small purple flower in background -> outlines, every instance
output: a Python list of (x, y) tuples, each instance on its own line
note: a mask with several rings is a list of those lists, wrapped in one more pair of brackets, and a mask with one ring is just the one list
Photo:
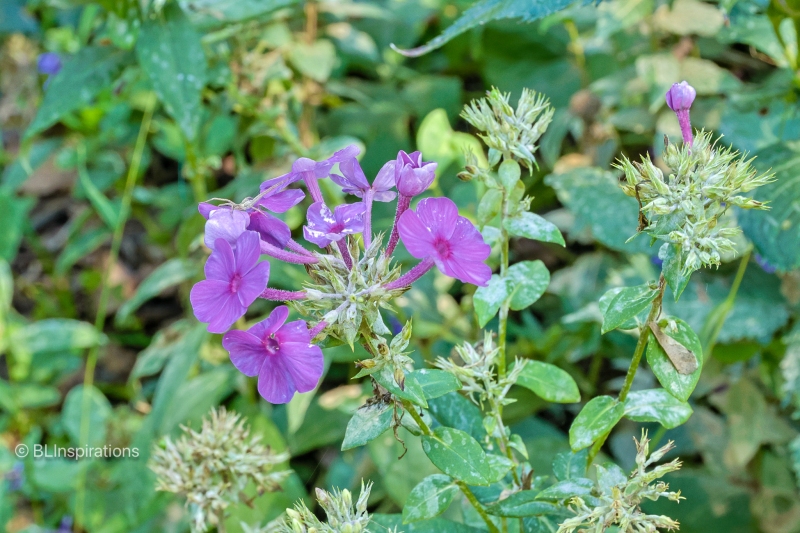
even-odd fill
[(62, 66), (62, 62), (60, 57), (58, 54), (51, 52), (46, 52), (38, 55), (37, 66), (39, 73), (47, 75), (48, 77), (44, 84), (45, 89), (49, 85), (51, 78), (61, 70)]
[(343, 175), (331, 174), (331, 180), (340, 185), (345, 193), (354, 195), (360, 198), (365, 198), (371, 193), (374, 201), (386, 202), (393, 201), (397, 193), (391, 190), (395, 185), (395, 162), (391, 161), (384, 164), (371, 186), (357, 160), (353, 158), (339, 164), (339, 169)]
[(318, 162), (306, 157), (300, 158), (293, 163), (291, 172), (271, 181), (278, 183), (285, 180), (285, 186), (303, 179), (315, 203), (324, 201), (317, 180), (328, 177), (334, 165), (354, 158), (360, 153), (360, 149), (355, 145), (350, 145), (343, 149), (336, 152), (329, 158)]
[(404, 151), (399, 151), (395, 165), (395, 181), (397, 189), (402, 196), (411, 197), (418, 195), (425, 191), (431, 184), (435, 177), (435, 171), (438, 165), (436, 162), (423, 162), (421, 152), (418, 151), (408, 154)]
[(416, 211), (408, 210), (400, 218), (398, 225), (399, 234), (409, 253), (416, 258), (431, 261), (445, 274), (466, 283), (485, 286), (491, 277), (491, 269), (484, 262), (491, 254), (491, 247), (485, 243), (481, 234), (469, 220), (459, 215), (455, 202), (446, 198), (427, 198), (419, 202)]
[(4, 477), (8, 482), (8, 490), (11, 492), (15, 492), (21, 490), (24, 482), (24, 464), (20, 461), (16, 461), (10, 471), (6, 473)]
[(655, 266), (659, 267), (659, 268), (663, 266), (663, 261), (661, 258), (656, 255), (657, 256), (652, 256), (650, 259), (652, 264)]
[(696, 96), (696, 90), (690, 85), (685, 80), (680, 83), (674, 83), (665, 96), (667, 104), (676, 114), (680, 125), (684, 143), (691, 145), (693, 141), (693, 135), (689, 115), (689, 111)]
[(231, 361), (237, 369), (249, 377), (258, 376), (258, 391), (269, 403), (282, 404), (290, 401), (295, 392), (308, 392), (315, 388), (323, 372), (324, 362), (322, 352), (318, 346), (310, 344), (311, 338), (306, 322), (301, 320), (285, 323), (288, 316), (288, 307), (279, 305), (268, 318), (254, 325), (246, 331), (229, 331), (223, 338), (223, 346), (230, 354)]
[(347, 235), (361, 233), (364, 228), (363, 215), (365, 207), (363, 203), (337, 205), (333, 212), (323, 203), (317, 202), (310, 206), (307, 213), (308, 224), (304, 227), (304, 235), (307, 240), (322, 248), (326, 247), (332, 243), (340, 241)]
[(190, 299), (195, 316), (202, 322), (208, 323), (208, 331), (214, 333), (223, 333), (245, 314), (247, 309), (264, 290), (268, 282), (270, 266), (268, 262), (258, 262), (260, 254), (260, 242), (258, 234), (253, 231), (244, 231), (235, 242), (235, 250), (223, 237), (216, 240), (214, 249), (205, 266), (206, 279), (195, 284), (190, 293)]
[(774, 274), (777, 270), (777, 268), (769, 263), (767, 260), (760, 255), (756, 253), (754, 257), (755, 262), (761, 267), (763, 271), (769, 274)]

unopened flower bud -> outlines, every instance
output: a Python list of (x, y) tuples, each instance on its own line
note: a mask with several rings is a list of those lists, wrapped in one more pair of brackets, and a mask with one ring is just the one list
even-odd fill
[(685, 81), (678, 83), (674, 83), (666, 94), (666, 101), (671, 110), (676, 112), (690, 109), (696, 97), (696, 90)]
[(431, 162), (426, 163), (422, 161), (422, 156), (419, 151), (408, 154), (401, 150), (398, 154), (395, 167), (395, 181), (397, 189), (401, 195), (408, 197), (412, 197), (420, 194), (426, 190), (434, 180), (437, 163)]

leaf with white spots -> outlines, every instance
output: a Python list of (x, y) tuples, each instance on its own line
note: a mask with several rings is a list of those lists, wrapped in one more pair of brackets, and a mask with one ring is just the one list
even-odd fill
[(545, 293), (550, 281), (550, 274), (542, 261), (538, 260), (534, 261), (522, 261), (511, 266), (508, 270), (508, 278), (511, 284), (511, 291), (510, 309), (515, 310), (521, 310), (527, 308), (538, 300)]
[(409, 375), (421, 386), (425, 399), (432, 399), (440, 397), (450, 392), (456, 391), (461, 389), (462, 385), (459, 379), (452, 374), (443, 370), (435, 369), (421, 369), (413, 371)]
[(426, 435), (422, 437), (422, 445), (424, 451), (435, 466), (448, 475), (472, 485), (487, 485), (491, 483), (489, 479), (491, 473), (488, 468), (487, 457), (480, 445), (473, 437), (463, 431), (446, 427), (438, 427), (433, 431), (433, 435)]
[(520, 361), (524, 366), (517, 379), (516, 384), (527, 388), (547, 401), (561, 403), (572, 403), (580, 401), (580, 393), (577, 385), (572, 377), (566, 372), (557, 366), (539, 361), (532, 360)]
[(478, 288), (473, 297), (474, 306), (480, 327), (484, 327), (495, 315), (503, 303), (511, 295), (513, 288), (510, 278), (503, 278), (495, 274), (491, 278), (487, 286)]
[(611, 430), (623, 416), (625, 411), (624, 404), (609, 396), (598, 396), (589, 401), (575, 418), (569, 431), (569, 439), (571, 448), (576, 451), (590, 446), (600, 437)]
[(626, 287), (622, 289), (611, 289), (617, 292), (608, 303), (608, 307), (603, 312), (603, 317), (602, 333), (606, 333), (626, 324), (641, 312), (648, 308), (659, 292), (648, 284), (644, 284), (638, 286), (630, 287)]
[(200, 35), (193, 27), (177, 3), (171, 3), (164, 7), (160, 17), (146, 21), (142, 27), (136, 49), (137, 57), (142, 68), (151, 80), (153, 88), (167, 112), (176, 122), (188, 139), (195, 139), (201, 121), (201, 92), (207, 80), (207, 62)]
[(553, 500), (557, 501), (566, 500), (576, 496), (584, 498), (590, 496), (595, 486), (594, 482), (590, 479), (586, 478), (578, 478), (561, 481), (541, 491), (536, 497), (536, 499)]
[(691, 406), (687, 403), (676, 398), (664, 389), (652, 389), (630, 392), (624, 403), (625, 407), (625, 417), (636, 422), (658, 422), (667, 429), (672, 429), (686, 422), (693, 413)]
[(358, 409), (348, 423), (342, 446), (342, 450), (346, 450), (365, 445), (372, 440), (378, 437), (391, 426), (393, 415), (393, 409), (391, 403), (378, 403), (370, 405), (365, 405)]
[(532, 490), (523, 490), (510, 495), (506, 498), (493, 503), (486, 506), (486, 512), (494, 516), (511, 517), (525, 517), (552, 514), (560, 509), (553, 503), (537, 500), (538, 491)]
[(446, 475), (435, 474), (427, 477), (414, 487), (405, 503), (402, 514), (404, 523), (430, 519), (440, 515), (447, 509), (459, 491), (452, 478)]
[(559, 244), (565, 247), (565, 242), (561, 233), (555, 225), (537, 214), (529, 212), (522, 212), (513, 217), (506, 219), (504, 223), (505, 229), (514, 236), (527, 238), (543, 242), (547, 242)]

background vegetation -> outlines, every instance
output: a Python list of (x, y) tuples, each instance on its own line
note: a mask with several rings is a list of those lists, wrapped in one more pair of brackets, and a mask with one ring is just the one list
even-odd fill
[[(203, 220), (195, 204), (212, 196), (240, 199), (252, 194), (262, 180), (284, 173), (298, 156), (320, 158), (353, 141), (364, 146), (362, 165), (369, 177), (400, 150), (417, 149), (440, 166), (431, 194), (448, 196), (480, 224), (489, 215), (478, 208), (479, 184), (459, 181), (465, 146), (479, 150), (478, 140), (458, 114), (464, 104), (494, 86), (518, 96), (525, 86), (545, 93), (557, 110), (542, 141), (538, 171), (523, 177), (535, 210), (566, 233), (567, 248), (518, 238), (511, 247), (513, 260), (541, 259), (553, 274), (547, 293), (531, 308), (511, 315), (508, 353), (559, 365), (577, 381), (584, 399), (620, 390), (636, 338), (617, 331), (601, 336), (598, 298), (611, 288), (656, 279), (659, 263), (644, 237), (627, 243), (637, 224), (637, 202), (621, 193), (611, 164), (619, 155), (660, 154), (664, 135), (679, 138), (678, 122), (663, 100), (671, 83), (685, 79), (698, 90), (691, 117), (695, 126), (725, 135), (721, 142), (758, 155), (757, 167), (776, 171), (778, 180), (757, 193), (773, 210), (735, 214), (746, 231), (737, 251), (719, 269), (697, 273), (679, 302), (667, 297), (664, 308), (691, 324), (703, 341), (706, 365), (692, 400), (693, 418), (672, 431), (649, 427), (655, 441), (675, 440), (686, 467), (666, 479), (688, 499), (656, 509), (679, 520), (683, 532), (800, 532), (798, 409), (800, 390), (800, 117), (797, 111), (800, 3), (789, 1), (612, 0), (595, 4), (485, 0), (469, 11), (470, 1), (416, 0), (298, 2), (290, 0), (113, 1), (5, 0), (0, 6), (0, 258), (0, 473), (0, 523), (9, 531), (68, 531), (76, 519), (90, 532), (188, 531), (188, 519), (178, 498), (154, 491), (154, 475), (145, 465), (152, 445), (184, 424), (195, 427), (212, 406), (223, 405), (244, 415), (267, 444), (292, 456), (282, 492), (267, 494), (232, 510), (228, 530), (273, 519), (316, 486), (358, 489), (362, 478), (375, 481), (369, 507), (379, 514), (397, 514), (417, 482), (435, 472), (417, 438), (401, 430), (408, 454), (389, 432), (365, 447), (339, 452), (348, 419), (370, 393), (369, 386), (350, 381), (363, 354), (342, 346), (325, 350), (329, 367), (319, 389), (282, 406), (269, 406), (232, 366), (219, 340), (192, 317), (188, 289), (201, 277)], [(456, 343), (479, 337), (470, 288), (432, 271), (403, 298), (396, 322), (414, 316), (414, 357), (418, 364), (449, 354)], [(569, 449), (566, 433), (581, 404), (550, 405), (518, 386), (503, 415), (524, 440), (537, 475), (549, 475), (554, 454)], [(137, 446), (138, 459), (17, 459), (17, 444)], [(616, 426), (602, 453), (629, 470), (641, 424), (625, 421)], [(455, 532), (481, 526), (465, 505), (456, 504), (445, 514)], [(304, 273), (274, 262), (271, 283), (296, 291)], [(408, 59), (390, 47), (411, 48), (431, 41), (440, 48)], [(63, 65), (57, 74), (36, 62), (44, 51), (57, 54)], [(298, 236), (306, 203), (283, 215)], [(633, 387), (652, 388), (656, 379), (642, 366)], [(393, 212), (377, 210), (376, 229), (389, 229)], [(81, 402), (83, 387), (90, 387), (91, 403)]]

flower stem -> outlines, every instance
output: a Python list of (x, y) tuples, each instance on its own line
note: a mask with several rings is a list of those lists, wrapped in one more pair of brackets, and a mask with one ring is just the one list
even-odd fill
[(260, 245), (262, 253), (283, 261), (296, 264), (315, 264), (320, 261), (315, 257), (306, 255), (302, 255), (283, 250), (271, 244), (264, 241), (261, 241)]
[(372, 240), (372, 208), (374, 195), (374, 191), (371, 187), (364, 195), (365, 210), (364, 217), (364, 224), (363, 237), (365, 250), (370, 247)]
[[(155, 98), (151, 96), (147, 103), (138, 134), (127, 175), (118, 215), (112, 238), (108, 261), (104, 270), (94, 327), (98, 332), (102, 333), (107, 315), (110, 292), (110, 282), (111, 272), (117, 262), (126, 223), (129, 216), (133, 193), (141, 164), (155, 105)], [(93, 387), (95, 370), (99, 354), (99, 348), (96, 344), (88, 352), (84, 371), (80, 426), (80, 445), (85, 446), (89, 442), (91, 398), (89, 390)], [(82, 531), (84, 524), (86, 489), (86, 470), (83, 468), (78, 471), (75, 509), (76, 513), (76, 528)]]
[(405, 274), (394, 281), (384, 286), (384, 289), (391, 290), (412, 286), (410, 285), (417, 280), (430, 270), (434, 265), (434, 260), (430, 258), (426, 258), (419, 263)]
[(286, 301), (301, 300), (306, 298), (306, 294), (301, 291), (290, 291), (271, 288), (267, 287), (261, 294), (259, 297), (263, 299), (274, 301)]
[(292, 239), (289, 239), (285, 245), (292, 251), (299, 254), (303, 255), (314, 256), (311, 252), (305, 248), (300, 244)]
[[(473, 506), (486, 524), (490, 533), (499, 533), (499, 531), (481, 504), (477, 499), (467, 484), (457, 479), (455, 483)], [(419, 414), (416, 407), (408, 400), (402, 400), (402, 404), (406, 412), (409, 413), (420, 428), (424, 435), (436, 438), (427, 423), (426, 423)]]
[(349, 270), (353, 270), (353, 260), (347, 246), (346, 239), (347, 238), (336, 241), (338, 248), (342, 256), (343, 261)]
[(314, 338), (328, 326), (327, 322), (323, 320), (318, 323), (312, 328), (309, 331), (310, 338), (313, 340)]
[[(507, 327), (510, 301), (507, 297), (502, 303), (499, 310), (498, 325), (498, 377), (503, 378), (506, 373), (506, 351)], [(508, 202), (509, 192), (504, 190), (503, 194), (501, 218), (501, 254), (500, 277), (505, 278), (508, 272), (510, 259), (509, 243), (510, 237), (508, 232), (505, 227), (505, 221), (508, 216)]]
[(389, 243), (386, 250), (385, 255), (391, 255), (399, 240), (398, 222), (401, 215), (410, 207), (411, 197), (400, 195), (398, 197), (396, 213), (390, 238)]
[(693, 136), (689, 113), (689, 109), (677, 111), (676, 113), (680, 126), (684, 144), (691, 146), (693, 143)]
[(304, 173), (304, 181), (307, 188), (314, 202), (320, 202), (324, 203), (324, 199), (319, 185), (318, 179), (311, 173)]
[(713, 310), (702, 332), (703, 349), (704, 357), (708, 360), (713, 350), (717, 340), (727, 318), (732, 309), (748, 265), (752, 250), (748, 250), (743, 256), (730, 290), (725, 300)]

